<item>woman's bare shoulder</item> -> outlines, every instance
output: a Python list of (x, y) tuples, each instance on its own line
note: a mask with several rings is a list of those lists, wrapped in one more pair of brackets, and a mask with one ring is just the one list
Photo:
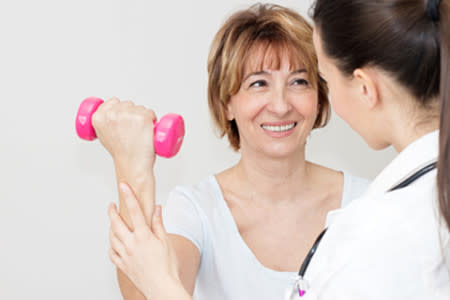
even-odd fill
[(308, 162), (311, 172), (310, 172), (315, 180), (319, 183), (335, 186), (343, 186), (344, 182), (344, 176), (343, 172), (332, 169), (325, 166), (314, 163)]

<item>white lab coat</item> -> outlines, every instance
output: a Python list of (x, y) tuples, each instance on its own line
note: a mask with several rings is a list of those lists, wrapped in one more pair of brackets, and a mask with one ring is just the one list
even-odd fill
[(354, 201), (346, 208), (330, 213), (327, 220), (328, 230), (324, 236), (305, 274), (309, 289), (304, 297), (300, 298), (296, 292), (290, 299), (333, 299), (373, 299), (412, 300), (417, 299), (450, 300), (450, 236), (438, 211), (436, 181), (436, 170), (431, 171), (407, 187), (391, 192), (386, 192), (392, 187), (431, 162), (437, 160), (438, 152), (438, 139), (439, 131), (435, 131), (424, 136), (407, 147), (379, 174), (362, 197)]

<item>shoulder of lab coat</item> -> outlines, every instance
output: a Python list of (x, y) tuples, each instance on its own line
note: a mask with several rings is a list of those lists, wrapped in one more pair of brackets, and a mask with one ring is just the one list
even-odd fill
[(436, 203), (436, 170), (422, 177), (416, 184), (397, 191), (362, 198), (352, 203), (339, 213), (339, 217), (331, 224), (310, 265), (306, 278), (311, 284), (307, 299), (442, 299), (447, 299), (450, 294), (449, 234), (439, 217)]

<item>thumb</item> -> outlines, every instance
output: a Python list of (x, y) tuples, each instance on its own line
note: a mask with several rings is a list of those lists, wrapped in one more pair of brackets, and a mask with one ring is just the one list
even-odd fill
[(161, 210), (162, 211), (161, 205), (156, 205), (154, 213), (152, 219), (152, 230), (153, 232), (159, 240), (166, 240), (167, 238), (167, 234), (163, 223)]

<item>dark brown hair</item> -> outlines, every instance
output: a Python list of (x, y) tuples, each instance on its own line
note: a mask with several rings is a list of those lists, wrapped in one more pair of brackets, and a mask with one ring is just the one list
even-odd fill
[[(268, 4), (256, 4), (247, 9), (235, 13), (229, 17), (217, 33), (212, 43), (208, 60), (208, 101), (211, 114), (216, 125), (220, 131), (221, 136), (227, 135), (231, 146), (237, 151), (240, 147), (239, 133), (235, 120), (229, 121), (226, 116), (227, 106), (231, 97), (239, 91), (244, 74), (244, 69), (249, 62), (252, 54), (257, 53), (260, 48), (266, 51), (274, 50), (274, 69), (280, 66), (281, 54), (288, 53), (292, 65), (302, 64), (307, 70), (310, 83), (318, 92), (319, 111), (314, 126), (316, 128), (325, 126), (329, 119), (330, 111), (328, 99), (328, 89), (326, 84), (319, 79), (317, 65), (317, 58), (312, 39), (312, 26), (301, 16), (293, 10), (278, 5)], [(260, 64), (262, 68), (265, 55), (262, 55)]]
[(367, 66), (374, 66), (385, 70), (410, 91), (423, 107), (427, 107), (435, 98), (441, 97), (440, 144), (437, 181), (438, 185), (440, 212), (450, 230), (450, 123), (448, 119), (450, 115), (449, 90), (450, 81), (449, 70), (449, 52), (450, 26), (449, 21), (450, 7), (449, 0), (316, 0), (312, 8), (311, 14), (317, 29), (320, 33), (324, 52), (336, 62), (339, 69), (345, 75), (350, 76), (355, 69)]

